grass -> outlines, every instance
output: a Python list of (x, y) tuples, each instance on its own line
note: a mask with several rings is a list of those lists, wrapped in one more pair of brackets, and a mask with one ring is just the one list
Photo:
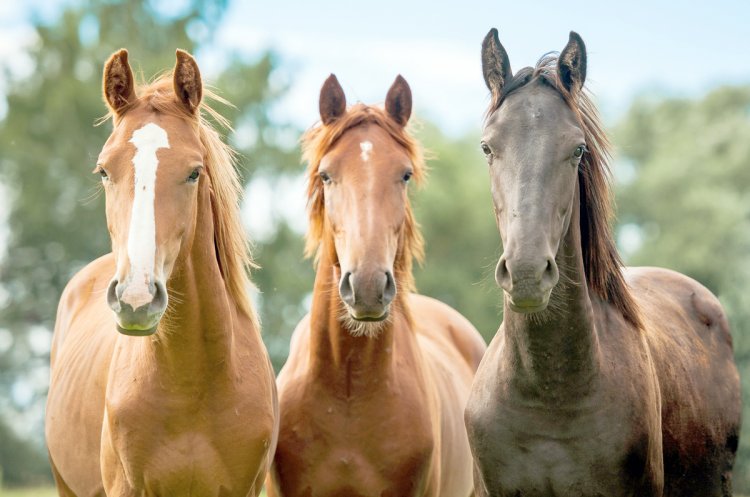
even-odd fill
[(0, 497), (58, 497), (54, 487), (28, 487), (26, 488), (16, 488), (12, 489), (0, 488)]
[[(37, 487), (35, 488), (11, 489), (6, 489), (0, 488), (0, 497), (58, 497), (54, 487)], [(265, 491), (262, 491), (259, 497), (266, 497)], [(735, 495), (735, 497), (750, 497), (750, 496)]]
[[(18, 488), (12, 489), (0, 488), (0, 497), (59, 497), (54, 487), (29, 487), (27, 488)], [(266, 495), (265, 490), (261, 492), (260, 497), (265, 497)]]

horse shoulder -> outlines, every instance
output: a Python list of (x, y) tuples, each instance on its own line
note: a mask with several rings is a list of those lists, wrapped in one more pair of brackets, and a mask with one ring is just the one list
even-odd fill
[(421, 351), (426, 359), (427, 367), (438, 394), (441, 418), (439, 451), (441, 471), (439, 495), (466, 495), (472, 485), (471, 457), (464, 422), (464, 411), (475, 372), (486, 349), (485, 341), (471, 323), (454, 309), (439, 301), (422, 295), (412, 294), (409, 301)]
[(507, 385), (505, 378), (507, 374), (507, 366), (502, 360), (502, 356), (505, 345), (505, 334), (503, 324), (501, 324), (498, 330), (490, 342), (477, 370), (472, 384), (470, 397), (466, 407), (465, 417), (468, 430), (479, 429), (485, 424), (495, 424), (494, 416), (498, 413), (495, 404), (499, 401), (496, 397), (498, 392), (506, 394), (506, 389), (501, 385)]
[[(62, 374), (70, 373), (71, 368), (78, 370), (84, 367), (86, 371), (79, 380), (88, 382), (94, 377), (102, 376), (106, 379), (106, 370), (117, 335), (113, 328), (106, 326), (114, 322), (105, 300), (105, 292), (114, 271), (113, 257), (109, 254), (92, 262), (79, 271), (65, 287), (59, 303), (52, 342), (51, 359), (51, 384), (55, 386), (55, 380)], [(105, 369), (103, 373), (98, 369)]]
[[(90, 305), (106, 308), (104, 293), (115, 270), (113, 257), (111, 253), (99, 258), (86, 265), (74, 275), (65, 287), (59, 300), (55, 323), (51, 355), (51, 363), (54, 367), (54, 360), (57, 350), (68, 336), (72, 322)], [(101, 297), (101, 302), (92, 302), (96, 297)]]
[[(264, 447), (253, 453), (261, 456), (258, 463), (248, 465), (259, 469), (254, 485), (261, 485), (265, 474), (269, 469), (278, 443), (280, 419), (279, 397), (275, 371), (269, 354), (264, 344), (256, 322), (247, 315), (239, 314), (239, 326), (235, 327), (235, 335), (242, 337), (244, 351), (239, 351), (239, 345), (234, 347), (233, 354), (234, 380), (228, 383), (228, 389), (223, 391), (220, 397), (225, 407), (216, 407), (225, 416), (230, 413), (225, 423), (226, 428), (236, 422), (237, 433), (231, 439), (236, 442), (238, 433), (243, 430), (249, 440), (254, 440), (257, 447)], [(248, 425), (244, 416), (238, 414), (239, 410), (253, 416), (253, 423)], [(235, 344), (239, 344), (240, 340), (235, 338)]]
[(471, 369), (472, 373), (476, 372), (480, 362), (487, 348), (485, 341), (475, 327), (460, 313), (446, 304), (433, 298), (418, 294), (410, 294), (409, 301), (414, 319), (417, 324), (417, 331), (433, 339), (440, 337), (447, 338)]
[(310, 316), (308, 312), (299, 322), (291, 335), (289, 353), (286, 361), (279, 373), (276, 380), (279, 389), (282, 390), (290, 379), (300, 377), (309, 367), (310, 345)]
[(103, 495), (99, 463), (100, 430), (94, 427), (101, 427), (104, 408), (104, 394), (109, 363), (117, 332), (101, 324), (112, 322), (104, 297), (109, 280), (114, 272), (114, 262), (110, 253), (92, 262), (79, 271), (66, 286), (59, 302), (51, 355), (51, 378), (46, 413), (46, 437), (51, 460), (56, 470), (57, 478), (78, 495)]
[(316, 452), (316, 446), (310, 442), (320, 433), (312, 412), (316, 409), (315, 399), (311, 402), (308, 394), (313, 385), (313, 380), (309, 373), (310, 363), (310, 315), (306, 314), (299, 322), (292, 333), (288, 357), (276, 378), (279, 398), (280, 422), (279, 442), (266, 483), (270, 495), (282, 495), (280, 486), (283, 482), (287, 491), (305, 478), (303, 467), (311, 451)]

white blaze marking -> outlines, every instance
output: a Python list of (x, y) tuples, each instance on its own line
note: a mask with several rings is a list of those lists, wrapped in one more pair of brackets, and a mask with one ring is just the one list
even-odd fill
[(161, 148), (169, 148), (168, 135), (164, 129), (153, 123), (149, 123), (134, 132), (130, 142), (137, 148), (133, 160), (135, 174), (133, 203), (128, 236), (127, 250), (130, 263), (130, 279), (122, 296), (122, 300), (130, 305), (135, 309), (152, 301), (149, 289), (149, 280), (154, 268), (156, 244), (154, 203), (156, 175), (158, 165), (157, 150)]
[(361, 157), (364, 162), (368, 161), (373, 147), (372, 143), (369, 141), (365, 141), (360, 143), (361, 153)]
[[(367, 183), (370, 194), (374, 199), (374, 194), (377, 184), (378, 176), (373, 168), (368, 168), (366, 172), (368, 180)], [(368, 162), (373, 149), (373, 144), (368, 140), (367, 140), (360, 143), (361, 153), (361, 158), (365, 164)], [(373, 233), (373, 226), (377, 217), (371, 213), (367, 218), (368, 229), (369, 233)], [(360, 234), (362, 233), (362, 226), (359, 226)]]

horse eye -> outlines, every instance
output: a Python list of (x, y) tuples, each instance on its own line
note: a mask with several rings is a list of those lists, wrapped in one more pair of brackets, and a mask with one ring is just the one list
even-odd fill
[(583, 145), (579, 145), (575, 150), (573, 154), (573, 155), (576, 159), (580, 159), (583, 155), (586, 150), (585, 146)]
[(191, 183), (195, 183), (198, 179), (200, 175), (200, 168), (195, 168), (187, 178), (187, 182)]
[(319, 177), (320, 177), (324, 184), (329, 184), (331, 183), (331, 179), (329, 175), (325, 172), (324, 171), (320, 171), (319, 173)]
[(490, 155), (492, 152), (490, 148), (485, 142), (481, 142), (481, 146), (482, 150), (485, 155)]
[(403, 175), (402, 179), (404, 182), (408, 182), (411, 178), (413, 174), (413, 172), (412, 171), (408, 171)]

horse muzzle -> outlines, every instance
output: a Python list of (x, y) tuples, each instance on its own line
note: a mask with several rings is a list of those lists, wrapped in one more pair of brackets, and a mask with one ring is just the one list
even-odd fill
[(368, 272), (347, 272), (341, 277), (339, 288), (340, 296), (352, 319), (359, 321), (382, 321), (388, 317), (390, 305), (396, 294), (396, 286), (391, 270)]
[(529, 314), (543, 311), (547, 308), (551, 291), (544, 294), (537, 292), (516, 292), (512, 294), (505, 292), (508, 297), (508, 303), (511, 310), (518, 313)]
[(503, 289), (508, 297), (509, 307), (515, 312), (527, 314), (544, 311), (548, 305), (552, 289), (556, 286), (559, 279), (559, 271), (555, 261), (552, 257), (542, 258), (538, 261), (529, 261), (517, 262), (509, 258), (502, 256), (497, 266), (496, 273), (496, 281)]
[(107, 303), (115, 314), (117, 331), (127, 336), (149, 336), (156, 332), (158, 324), (166, 309), (168, 299), (166, 289), (163, 283), (159, 281), (152, 281), (145, 285), (140, 286), (124, 283), (120, 283), (116, 278), (110, 283), (107, 294)]

